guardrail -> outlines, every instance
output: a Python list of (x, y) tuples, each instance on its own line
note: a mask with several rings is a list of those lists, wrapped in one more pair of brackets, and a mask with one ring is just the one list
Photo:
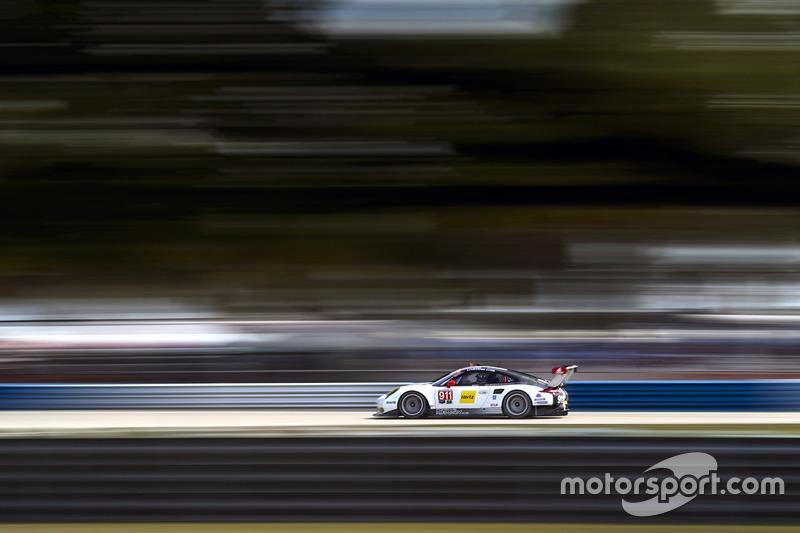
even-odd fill
[[(0, 410), (133, 409), (373, 409), (375, 398), (400, 384), (382, 383), (203, 384), (20, 384), (0, 385)], [(800, 411), (800, 380), (772, 380), (768, 381), (620, 381), (571, 383), (566, 387), (570, 395), (571, 410), (596, 411), (622, 410), (663, 411)]]
[(97, 409), (305, 409), (356, 409), (373, 408), (377, 397), (398, 385), (393, 383), (292, 383), (288, 384), (59, 384), (13, 384), (0, 386), (0, 410)]
[(622, 381), (569, 383), (566, 388), (570, 395), (570, 408), (591, 411), (621, 410), (628, 411), (800, 411), (800, 380), (745, 380), (739, 381)]

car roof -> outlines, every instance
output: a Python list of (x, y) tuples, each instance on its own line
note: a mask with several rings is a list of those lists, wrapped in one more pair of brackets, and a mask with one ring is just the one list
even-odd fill
[(473, 365), (471, 366), (463, 367), (456, 370), (453, 372), (458, 372), (466, 370), (492, 371), (508, 371), (508, 369), (499, 367), (484, 365)]

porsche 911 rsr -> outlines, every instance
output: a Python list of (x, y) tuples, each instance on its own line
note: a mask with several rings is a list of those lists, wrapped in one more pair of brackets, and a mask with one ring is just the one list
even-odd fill
[(512, 418), (520, 418), (540, 416), (564, 416), (568, 414), (568, 395), (563, 386), (577, 370), (577, 365), (553, 368), (555, 377), (549, 381), (525, 373), (497, 367), (480, 365), (465, 367), (445, 375), (432, 382), (411, 384), (398, 387), (377, 399), (377, 415), (398, 415), (408, 418), (417, 418), (432, 414), (438, 416), (503, 415)]

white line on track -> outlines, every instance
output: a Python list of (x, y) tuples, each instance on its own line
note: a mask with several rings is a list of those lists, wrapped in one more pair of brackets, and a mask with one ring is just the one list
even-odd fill
[(173, 436), (213, 435), (220, 436), (375, 435), (459, 433), (524, 434), (542, 431), (547, 433), (560, 432), (567, 434), (602, 434), (604, 429), (629, 433), (638, 429), (662, 426), (677, 426), (696, 431), (723, 425), (755, 430), (764, 425), (779, 426), (800, 431), (800, 413), (634, 412), (572, 412), (568, 417), (513, 420), (502, 418), (429, 418), (413, 420), (398, 418), (378, 418), (366, 411), (239, 411), (102, 410), (94, 411), (0, 411), (0, 437), (43, 436)]

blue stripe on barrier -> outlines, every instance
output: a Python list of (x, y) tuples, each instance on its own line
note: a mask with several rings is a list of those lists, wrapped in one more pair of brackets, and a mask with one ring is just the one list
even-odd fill
[(583, 382), (569, 383), (566, 388), (569, 393), (571, 409), (589, 411), (606, 411), (610, 410), (633, 411), (800, 411), (800, 380), (776, 380), (772, 381), (637, 381)]
[[(195, 384), (179, 385), (127, 384), (122, 385), (38, 384), (20, 384), (0, 385), (0, 410), (133, 409), (350, 409), (373, 408), (375, 398), (397, 385), (393, 383), (308, 383), (304, 384)], [(618, 381), (569, 383), (566, 387), (570, 395), (570, 410), (578, 411), (800, 411), (800, 380), (763, 380), (759, 381)]]

